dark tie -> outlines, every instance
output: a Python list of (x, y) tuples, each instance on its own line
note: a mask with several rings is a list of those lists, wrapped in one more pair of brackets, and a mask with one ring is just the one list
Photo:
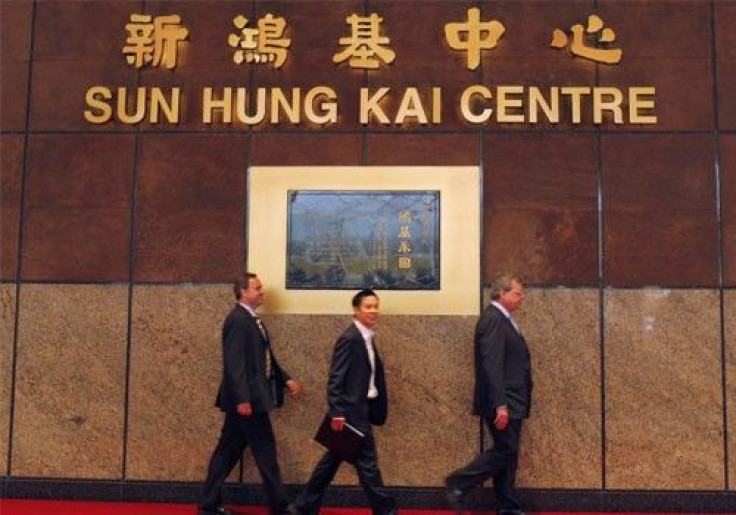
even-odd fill
[(265, 365), (265, 374), (266, 378), (270, 378), (272, 369), (270, 352), (269, 339), (266, 332), (265, 328), (260, 318), (256, 316), (255, 319), (258, 328), (260, 332), (263, 337), (266, 344), (265, 349), (265, 355), (264, 359)]

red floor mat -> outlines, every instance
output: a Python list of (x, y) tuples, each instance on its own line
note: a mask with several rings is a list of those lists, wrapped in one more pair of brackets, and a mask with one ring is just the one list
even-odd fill
[[(197, 511), (195, 506), (191, 504), (142, 503), (120, 503), (61, 501), (51, 501), (0, 499), (0, 515), (196, 515)], [(324, 508), (320, 515), (370, 515), (370, 509), (336, 508)], [(230, 506), (236, 515), (267, 515), (267, 511), (264, 507)], [(401, 515), (452, 515), (452, 511), (444, 510), (431, 510), (401, 509)], [(534, 512), (535, 515), (565, 515), (570, 512)], [(597, 513), (587, 512), (575, 512), (570, 515), (602, 515)], [(471, 515), (493, 515), (493, 511), (484, 512), (476, 511)], [(640, 512), (617, 512), (617, 515), (640, 515)], [(684, 515), (683, 513), (673, 514), (660, 513), (659, 515)]]

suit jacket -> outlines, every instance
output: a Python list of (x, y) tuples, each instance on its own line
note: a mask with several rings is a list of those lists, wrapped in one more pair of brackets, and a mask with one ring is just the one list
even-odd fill
[(475, 373), (474, 414), (494, 417), (496, 408), (504, 405), (508, 406), (510, 418), (528, 418), (531, 405), (532, 383), (530, 354), (527, 344), (522, 335), (518, 333), (511, 322), (497, 307), (490, 305), (482, 314), (476, 326), (474, 339)]
[[(239, 403), (250, 403), (254, 412), (267, 412), (283, 404), (285, 384), (291, 378), (278, 364), (267, 339), (263, 337), (253, 316), (241, 304), (236, 304), (223, 323), (222, 336), (223, 375), (217, 398), (216, 404), (222, 411), (235, 413)], [(270, 352), (272, 373), (270, 378), (266, 378), (266, 352)]]
[(387, 419), (388, 398), (383, 364), (377, 350), (374, 345), (375, 365), (375, 385), (378, 391), (378, 397), (370, 402), (367, 397), (371, 373), (371, 368), (365, 340), (356, 325), (353, 323), (339, 336), (335, 344), (332, 358), (327, 387), (327, 395), (329, 407), (329, 413), (331, 417), (344, 417), (349, 421), (356, 422), (359, 426), (361, 421), (368, 421), (374, 425), (383, 425)]

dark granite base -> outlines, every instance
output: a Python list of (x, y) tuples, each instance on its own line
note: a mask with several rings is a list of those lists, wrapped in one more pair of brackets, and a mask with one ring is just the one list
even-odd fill
[[(736, 491), (651, 491), (555, 490), (519, 489), (519, 496), (522, 503), (529, 511), (591, 511), (614, 512), (621, 511), (658, 512), (730, 512), (736, 504)], [(202, 484), (128, 481), (104, 481), (82, 480), (77, 481), (3, 477), (0, 481), (1, 498), (27, 499), (82, 500), (118, 502), (152, 502), (195, 503)], [(400, 507), (418, 509), (442, 509), (447, 507), (443, 490), (439, 488), (390, 488)], [(264, 505), (266, 499), (261, 485), (227, 484), (222, 495), (227, 503), (238, 505)], [(359, 507), (368, 505), (360, 487), (339, 487), (329, 488), (325, 498), (325, 505), (339, 507)], [(494, 493), (491, 489), (477, 490), (467, 498), (468, 509), (485, 510), (495, 507)], [(286, 485), (287, 497), (294, 498), (300, 489), (301, 485)]]

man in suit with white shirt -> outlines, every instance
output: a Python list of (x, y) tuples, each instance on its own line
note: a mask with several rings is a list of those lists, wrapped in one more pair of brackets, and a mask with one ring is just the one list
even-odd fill
[[(391, 515), (396, 513), (395, 500), (386, 493), (378, 465), (376, 447), (372, 429), (372, 425), (383, 425), (387, 417), (388, 399), (383, 364), (375, 345), (373, 330), (377, 322), (379, 311), (379, 299), (373, 290), (361, 290), (352, 299), (354, 320), (338, 338), (334, 348), (327, 386), (327, 395), (332, 431), (344, 431), (346, 423), (355, 427), (365, 435), (362, 447), (354, 464), (361, 484), (368, 498), (374, 515)], [(292, 506), (304, 515), (317, 515), (326, 489), (336, 474), (342, 462), (341, 458), (328, 451), (317, 464), (307, 484)]]
[(518, 452), (523, 420), (529, 416), (532, 390), (531, 363), (529, 349), (512, 315), (522, 305), (524, 298), (524, 287), (517, 275), (502, 272), (494, 280), (491, 287), (492, 304), (484, 310), (476, 326), (474, 341), (475, 373), (475, 384), (473, 414), (483, 417), (493, 438), (494, 447), (484, 451), (466, 466), (450, 474), (446, 479), (448, 501), (454, 510), (462, 510), (464, 496), (471, 490), (489, 478), (493, 478), (499, 515), (523, 514), (519, 502), (514, 493), (515, 478), (518, 461)]
[(257, 308), (264, 302), (265, 294), (262, 283), (256, 274), (247, 273), (234, 283), (234, 291), (237, 302), (226, 318), (222, 328), (223, 375), (215, 404), (226, 414), (220, 439), (212, 455), (202, 495), (199, 502), (199, 515), (233, 515), (222, 504), (221, 491), (224, 481), (242, 455), (246, 446), (250, 446), (263, 481), (272, 515), (291, 513), (285, 498), (280, 471), (277, 462), (275, 439), (268, 412), (284, 403), (284, 390), (291, 395), (297, 394), (301, 387), (280, 366), (276, 359), (265, 326), (256, 313)]

